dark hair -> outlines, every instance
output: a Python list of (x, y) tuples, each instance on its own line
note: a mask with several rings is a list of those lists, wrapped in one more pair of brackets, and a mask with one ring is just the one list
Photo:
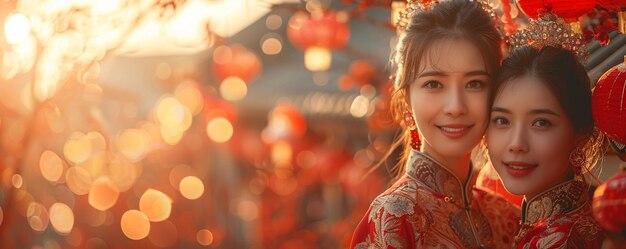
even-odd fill
[(393, 55), (390, 59), (390, 63), (394, 66), (393, 75), (395, 85), (391, 100), (391, 112), (394, 119), (402, 128), (402, 135), (398, 137), (387, 154), (382, 160), (383, 162), (400, 144), (404, 144), (404, 153), (395, 168), (397, 178), (403, 174), (408, 153), (411, 149), (409, 132), (403, 122), (403, 113), (409, 105), (408, 90), (410, 83), (414, 82), (419, 72), (422, 57), (427, 55), (428, 49), (436, 42), (447, 39), (463, 39), (469, 41), (481, 51), (487, 71), (490, 75), (494, 75), (499, 67), (502, 56), (500, 49), (501, 37), (493, 22), (489, 13), (485, 11), (477, 1), (459, 0), (451, 0), (433, 4), (427, 10), (419, 11), (412, 16), (405, 30), (401, 33)]
[(604, 136), (597, 130), (592, 116), (591, 91), (590, 80), (583, 66), (573, 52), (561, 48), (546, 46), (540, 49), (527, 45), (512, 51), (508, 57), (504, 60), (495, 80), (492, 85), (489, 102), (491, 106), (504, 85), (514, 79), (526, 76), (530, 76), (540, 80), (551, 92), (556, 98), (573, 124), (575, 133), (584, 135), (586, 140), (581, 149), (585, 155), (583, 167), (588, 170), (595, 164), (600, 156), (604, 146)]

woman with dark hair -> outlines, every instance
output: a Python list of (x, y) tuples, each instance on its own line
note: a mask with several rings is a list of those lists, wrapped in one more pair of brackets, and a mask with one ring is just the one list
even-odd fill
[(518, 195), (524, 195), (522, 206), (522, 227), (515, 241), (515, 248), (600, 248), (605, 237), (604, 233), (592, 217), (588, 192), (589, 188), (583, 175), (591, 169), (601, 155), (603, 144), (602, 134), (595, 128), (592, 116), (590, 81), (576, 54), (582, 55), (584, 49), (579, 37), (552, 14), (547, 14), (529, 24), (527, 29), (513, 36), (513, 49), (508, 58), (503, 61), (502, 67), (494, 81), (490, 123), (487, 133), (487, 142), (491, 161), (508, 191)]
[(482, 138), (488, 123), (488, 100), (491, 78), (497, 71), (501, 57), (500, 49), (501, 37), (493, 23), (492, 14), (478, 1), (450, 0), (423, 6), (416, 3), (408, 6), (402, 29), (392, 62), (395, 66), (395, 83), (392, 98), (392, 114), (405, 132), (396, 143), (405, 145), (401, 160), (400, 177), (392, 186), (374, 200), (353, 235), (351, 248), (509, 248), (518, 229), (519, 210), (497, 196), (474, 188), (474, 180), (471, 159), (472, 150), (478, 145)]

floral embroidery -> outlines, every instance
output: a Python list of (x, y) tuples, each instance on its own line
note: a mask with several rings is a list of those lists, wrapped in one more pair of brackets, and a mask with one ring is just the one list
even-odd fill
[[(450, 172), (427, 155), (414, 150), (409, 157), (406, 174), (391, 187), (373, 201), (369, 211), (359, 225), (354, 233), (351, 248), (482, 248), (510, 248), (512, 238), (505, 242), (500, 241), (504, 233), (517, 231), (517, 225), (511, 225), (513, 231), (501, 229), (517, 222), (517, 216), (508, 213), (519, 214), (518, 210), (505, 208), (504, 204), (497, 201), (493, 195), (473, 189), (473, 182), (469, 181), (464, 184)], [(472, 203), (481, 203), (483, 198), (488, 199), (487, 203), (498, 203), (487, 208), (481, 205), (472, 205)], [(484, 210), (488, 210), (491, 219), (483, 214)], [(513, 217), (504, 221), (503, 217)], [(498, 238), (498, 242), (494, 244), (494, 238)], [(505, 211), (498, 211), (498, 207)], [(496, 228), (500, 230), (494, 232)]]
[(515, 248), (526, 248), (531, 249), (542, 248), (600, 248), (605, 237), (606, 236), (597, 223), (593, 220), (586, 190), (588, 189), (584, 182), (570, 180), (545, 191), (528, 201), (524, 200), (522, 206), (524, 213), (524, 223), (516, 239)]

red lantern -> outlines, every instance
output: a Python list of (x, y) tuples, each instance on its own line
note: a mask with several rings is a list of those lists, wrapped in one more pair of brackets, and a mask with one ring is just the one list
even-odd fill
[(551, 5), (551, 10), (558, 16), (564, 19), (565, 21), (570, 22), (576, 21), (578, 18), (594, 8), (597, 3), (597, 0), (517, 0), (517, 3), (520, 9), (530, 18), (537, 19), (539, 9), (549, 9)]
[(307, 126), (305, 117), (301, 114), (299, 110), (291, 105), (287, 104), (280, 104), (274, 108), (270, 115), (268, 124), (263, 133), (264, 140), (269, 143), (278, 141), (278, 140), (299, 138), (303, 136), (306, 131), (306, 126)]
[(593, 93), (592, 100), (593, 116), (597, 126), (608, 136), (619, 143), (626, 144), (626, 64), (622, 63), (605, 72), (598, 81)]
[(252, 52), (243, 46), (238, 44), (228, 46), (220, 46), (215, 48), (213, 55), (213, 70), (218, 81), (221, 81), (229, 77), (237, 77), (248, 83), (257, 77), (261, 70), (261, 63), (258, 57)]
[(619, 233), (623, 232), (626, 228), (626, 207), (626, 173), (622, 172), (617, 175), (612, 177), (595, 190), (592, 205), (592, 209), (593, 215), (597, 222), (605, 229), (610, 232)]
[(318, 15), (311, 15), (301, 12), (296, 13), (289, 21), (289, 26), (287, 30), (288, 37), (295, 46), (305, 50), (305, 64), (308, 69), (312, 71), (326, 71), (330, 66), (330, 49), (334, 49), (343, 48), (348, 41), (350, 33), (347, 23), (348, 17), (345, 12), (338, 12), (326, 11)]

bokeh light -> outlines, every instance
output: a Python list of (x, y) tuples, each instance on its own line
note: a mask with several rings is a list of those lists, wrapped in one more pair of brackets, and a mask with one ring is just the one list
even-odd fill
[(214, 239), (213, 234), (210, 230), (206, 229), (201, 229), (203, 230), (199, 230), (196, 234), (196, 238), (199, 244), (204, 246), (208, 246), (212, 244)]
[(231, 101), (237, 101), (242, 99), (246, 96), (247, 92), (247, 86), (243, 80), (237, 77), (228, 77), (221, 82), (220, 87), (220, 93), (224, 99)]
[(48, 212), (43, 205), (39, 203), (34, 202), (29, 205), (28, 211), (28, 222), (30, 226), (34, 231), (41, 232), (45, 231), (48, 226), (49, 222), (49, 217)]
[(82, 133), (76, 132), (71, 135), (69, 140), (66, 141), (63, 150), (65, 157), (70, 161), (74, 163), (80, 163), (86, 161), (90, 156), (92, 151), (90, 139)]
[(136, 129), (127, 129), (122, 132), (117, 138), (117, 142), (116, 144), (119, 151), (128, 159), (133, 162), (138, 161), (143, 158), (148, 149), (148, 144), (147, 140), (148, 134), (142, 130)]
[(55, 203), (50, 207), (49, 212), (50, 218), (50, 222), (55, 230), (56, 231), (61, 234), (68, 234), (72, 229), (74, 225), (74, 215), (70, 207), (63, 203)]
[(101, 211), (104, 211), (112, 207), (117, 201), (119, 195), (119, 191), (116, 185), (107, 177), (102, 177), (93, 182), (93, 184), (89, 192), (88, 199), (89, 204), (93, 207)]
[(188, 176), (184, 178), (183, 178), (180, 183), (179, 188), (180, 191), (183, 196), (188, 199), (193, 200), (200, 198), (204, 192), (204, 185), (200, 179), (194, 176)]
[(210, 120), (206, 127), (206, 131), (210, 139), (216, 142), (221, 143), (228, 141), (232, 136), (234, 132), (233, 126), (228, 120), (224, 118), (218, 117)]
[(122, 215), (120, 223), (121, 228), (123, 233), (130, 239), (135, 240), (139, 240), (145, 238), (149, 234), (150, 230), (150, 222), (145, 214), (138, 210), (128, 210)]
[(172, 206), (172, 202), (170, 198), (166, 195), (158, 190), (153, 189), (149, 189), (145, 192), (144, 192), (140, 199), (139, 205), (140, 207), (140, 211), (144, 213), (150, 221), (155, 222), (162, 221), (168, 218), (170, 214)]
[(51, 182), (56, 182), (60, 179), (63, 174), (64, 168), (64, 164), (61, 158), (54, 152), (49, 150), (45, 150), (41, 155), (39, 163), (40, 165), (40, 170), (43, 177), (47, 180)]
[(93, 181), (92, 177), (88, 171), (81, 167), (77, 167), (75, 166), (68, 169), (66, 175), (66, 181), (67, 185), (72, 192), (77, 195), (84, 195), (89, 193)]
[(196, 86), (198, 83), (188, 80), (181, 83), (177, 86), (175, 90), (174, 95), (180, 102), (183, 105), (190, 110), (193, 115), (198, 114), (203, 108), (204, 101), (201, 93)]

